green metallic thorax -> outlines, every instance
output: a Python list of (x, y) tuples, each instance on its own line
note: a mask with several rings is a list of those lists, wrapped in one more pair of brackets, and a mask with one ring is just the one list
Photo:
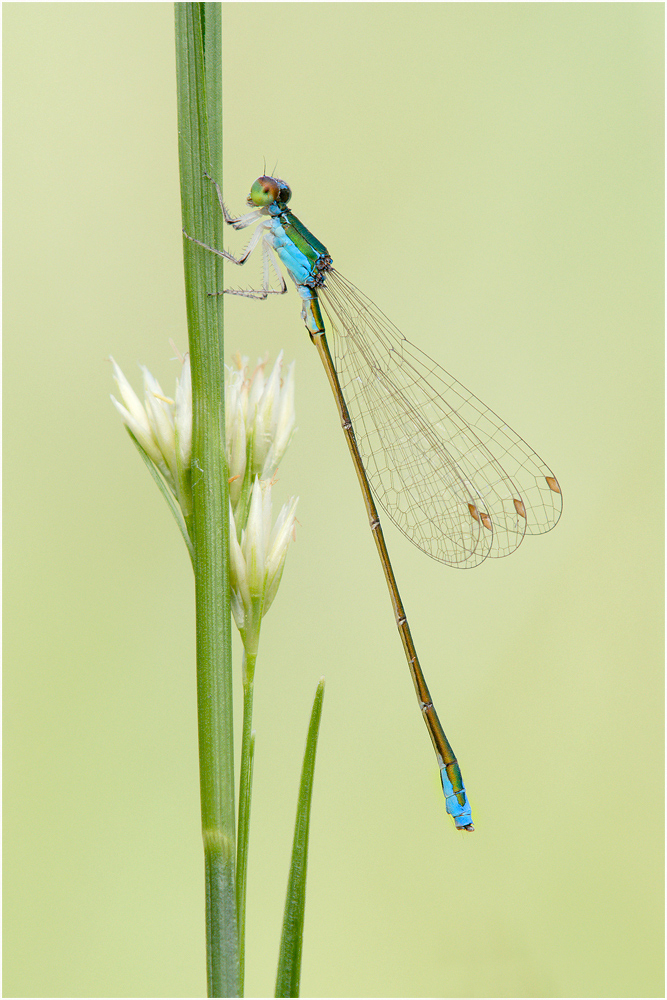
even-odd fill
[(321, 256), (329, 256), (327, 248), (317, 239), (289, 209), (285, 208), (280, 213), (281, 223), (286, 233), (302, 253), (314, 264)]
[(300, 221), (287, 207), (285, 203), (280, 202), (269, 207), (271, 226), (267, 238), (298, 289), (302, 299), (302, 317), (311, 336), (324, 333), (324, 326), (316, 291), (324, 285), (327, 275), (331, 271), (332, 260), (326, 248)]

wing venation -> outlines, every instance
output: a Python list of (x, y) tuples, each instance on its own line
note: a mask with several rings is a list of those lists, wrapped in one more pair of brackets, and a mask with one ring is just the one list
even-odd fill
[(535, 452), (510, 427), (459, 382), (406, 339), (366, 296), (333, 270), (319, 291), (330, 348), (372, 490), (382, 508), (407, 537), (434, 559), (458, 567), (474, 567), (488, 556), (503, 557), (515, 550), (526, 534), (540, 534), (553, 528), (561, 514), (562, 499), (556, 478)]

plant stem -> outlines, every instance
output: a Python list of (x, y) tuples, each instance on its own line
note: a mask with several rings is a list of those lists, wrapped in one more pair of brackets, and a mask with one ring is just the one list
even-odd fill
[[(209, 295), (222, 287), (221, 260), (184, 238), (184, 266), (193, 398), (192, 484), (197, 660), (197, 684), (202, 827), (205, 857), (208, 997), (234, 997), (239, 995), (239, 969), (235, 882), (235, 814), (228, 539), (228, 476), (224, 436), (222, 298)], [(183, 229), (210, 245), (217, 245), (219, 221), (206, 171), (221, 179), (220, 139), (209, 142), (209, 123), (214, 130), (221, 130), (221, 5), (217, 3), (175, 3), (179, 153)], [(211, 158), (211, 147), (216, 151), (217, 162)]]
[(236, 890), (239, 942), (241, 994), (243, 992), (244, 978), (246, 897), (249, 833), (255, 739), (255, 735), (252, 730), (252, 718), (254, 683), (253, 679), (256, 656), (244, 652), (244, 700), (239, 799), (238, 841), (237, 847)]

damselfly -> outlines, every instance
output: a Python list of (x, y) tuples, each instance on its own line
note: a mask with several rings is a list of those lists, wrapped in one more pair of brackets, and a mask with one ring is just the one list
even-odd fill
[[(555, 476), (530, 447), (491, 410), (403, 336), (378, 308), (334, 269), (327, 248), (313, 236), (287, 206), (292, 194), (288, 185), (278, 178), (263, 176), (253, 183), (247, 202), (253, 210), (235, 219), (226, 210), (219, 186), (215, 185), (225, 221), (238, 230), (257, 224), (245, 252), (238, 258), (223, 250), (205, 248), (241, 266), (260, 245), (263, 265), (262, 289), (230, 292), (256, 299), (287, 291), (278, 263), (282, 263), (301, 297), (303, 320), (325, 368), (362, 491), (370, 525), (388, 585), (396, 621), (424, 719), (434, 745), (448, 810), (458, 829), (473, 830), (471, 811), (457, 760), (437, 716), (417, 655), (386, 547), (374, 498), (411, 542), (436, 560), (461, 568), (475, 567), (488, 557), (502, 557), (516, 550), (526, 534), (539, 534), (554, 528), (562, 509), (561, 491)], [(326, 338), (323, 312), (331, 335), (331, 347)], [(277, 277), (279, 288), (271, 289), (271, 271)]]

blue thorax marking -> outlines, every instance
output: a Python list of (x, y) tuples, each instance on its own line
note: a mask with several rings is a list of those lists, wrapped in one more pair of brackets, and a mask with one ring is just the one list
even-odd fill
[(313, 289), (322, 286), (327, 272), (331, 267), (331, 258), (325, 246), (313, 236), (294, 214), (282, 203), (275, 203), (269, 206), (271, 221), (269, 232), (269, 240), (289, 274), (298, 286), (305, 285)]

